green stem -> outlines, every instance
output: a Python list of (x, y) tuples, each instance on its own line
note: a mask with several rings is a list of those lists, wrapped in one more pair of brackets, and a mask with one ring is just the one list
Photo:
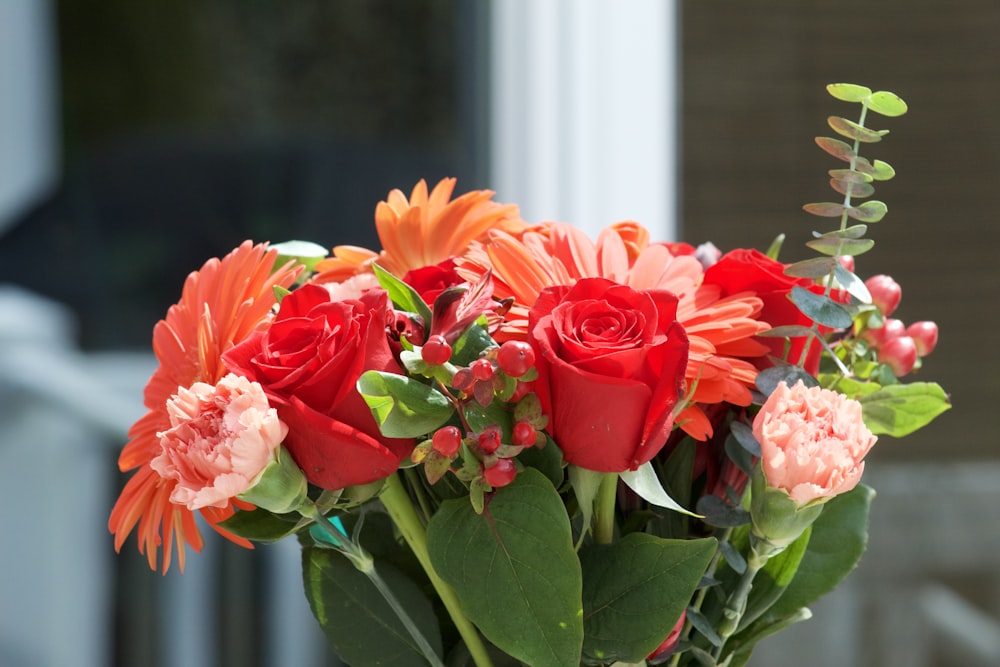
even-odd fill
[(342, 532), (312, 503), (299, 511), (315, 521), (339, 548), (344, 555), (349, 558), (358, 570), (367, 576), (402, 623), (417, 645), (418, 649), (432, 667), (445, 667), (443, 663), (428, 641), (395, 595), (379, 574), (375, 566), (374, 559), (356, 543)]
[(410, 498), (398, 475), (394, 474), (387, 478), (380, 499), (405, 540), (417, 558), (450, 616), (467, 647), (476, 667), (492, 667), (492, 662), (477, 629), (465, 615), (456, 593), (434, 570), (427, 547), (426, 530), (414, 508)]
[(717, 632), (723, 641), (716, 647), (713, 657), (715, 661), (719, 661), (728, 638), (735, 633), (746, 610), (749, 594), (752, 588), (754, 578), (767, 562), (768, 558), (759, 554), (751, 547), (747, 560), (747, 565), (736, 587), (730, 595), (723, 610), (723, 615)]
[(598, 544), (612, 544), (614, 535), (615, 513), (618, 478), (618, 473), (606, 473), (601, 481), (595, 501), (594, 514), (594, 541)]

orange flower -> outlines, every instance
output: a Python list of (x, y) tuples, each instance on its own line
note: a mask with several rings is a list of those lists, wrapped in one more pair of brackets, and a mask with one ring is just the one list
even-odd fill
[[(139, 551), (147, 556), (151, 568), (156, 569), (158, 549), (163, 544), (163, 572), (168, 571), (175, 542), (179, 569), (184, 570), (185, 544), (200, 552), (203, 542), (192, 511), (168, 500), (178, 481), (163, 478), (151, 468), (150, 462), (162, 452), (158, 434), (171, 428), (166, 402), (181, 388), (187, 388), (197, 382), (215, 385), (227, 372), (220, 358), (222, 352), (244, 339), (267, 319), (275, 302), (274, 286), (291, 286), (300, 271), (287, 266), (271, 273), (277, 253), (247, 241), (222, 259), (210, 259), (200, 270), (189, 275), (184, 285), (181, 299), (153, 329), (153, 350), (160, 364), (145, 387), (144, 404), (150, 410), (131, 427), (127, 443), (118, 459), (122, 472), (137, 469), (126, 484), (111, 513), (108, 529), (115, 535), (115, 549), (119, 550), (127, 537), (138, 524)], [(221, 534), (242, 546), (251, 547), (250, 543), (215, 525), (233, 514), (233, 505), (221, 508), (207, 507), (199, 511), (209, 524)]]
[(380, 254), (354, 246), (338, 246), (333, 249), (333, 257), (319, 262), (314, 282), (342, 282), (355, 274), (371, 272), (371, 264), (375, 262), (394, 275), (402, 277), (410, 270), (437, 264), (464, 252), (472, 241), (482, 238), (492, 228), (517, 233), (527, 225), (520, 219), (517, 206), (500, 204), (491, 200), (495, 192), (488, 190), (472, 191), (450, 200), (457, 179), (447, 178), (440, 181), (429, 194), (424, 179), (417, 183), (408, 199), (399, 189), (391, 191), (386, 200), (377, 205), (375, 213), (376, 229), (383, 248)]
[(496, 297), (516, 300), (496, 338), (525, 340), (527, 332), (527, 313), (543, 288), (552, 285), (571, 284), (584, 277), (604, 277), (637, 289), (667, 289), (679, 297), (677, 320), (685, 327), (690, 342), (689, 359), (685, 375), (692, 403), (680, 413), (676, 422), (693, 437), (705, 441), (712, 433), (711, 424), (698, 404), (726, 402), (748, 406), (758, 369), (745, 359), (766, 355), (767, 348), (752, 338), (770, 326), (756, 319), (763, 304), (749, 292), (721, 298), (719, 288), (702, 284), (704, 272), (700, 263), (693, 256), (674, 256), (664, 244), (650, 244), (647, 230), (631, 221), (604, 228), (595, 244), (584, 232), (566, 223), (546, 223), (523, 230), (520, 234), (491, 230), (485, 240), (474, 242), (464, 256), (457, 260), (459, 274), (472, 281), (492, 267)]

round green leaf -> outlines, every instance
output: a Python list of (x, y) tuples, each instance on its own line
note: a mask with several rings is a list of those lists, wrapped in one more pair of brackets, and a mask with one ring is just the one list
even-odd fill
[(847, 119), (840, 117), (832, 116), (828, 118), (828, 125), (840, 135), (864, 143), (873, 143), (881, 141), (882, 136), (888, 134), (889, 130), (874, 130), (867, 128)]
[(850, 180), (841, 180), (833, 177), (830, 181), (831, 187), (840, 194), (861, 198), (868, 197), (875, 193), (872, 184)]
[(827, 173), (834, 179), (845, 182), (862, 183), (871, 183), (873, 179), (872, 175), (849, 169), (832, 169)]
[(476, 514), (467, 497), (445, 501), (428, 524), (427, 541), (433, 567), (441, 577), (453, 587), (468, 617), (492, 643), (518, 660), (537, 667), (579, 667), (583, 637), (582, 578), (579, 562), (572, 543), (570, 522), (561, 498), (551, 483), (541, 472), (529, 468), (519, 473), (513, 483), (488, 496), (482, 514)]
[(860, 239), (840, 238), (828, 236), (824, 236), (810, 241), (806, 243), (807, 246), (824, 254), (832, 256), (837, 255), (844, 255), (857, 256), (869, 251), (875, 244), (874, 240), (870, 239)]
[(790, 387), (800, 380), (808, 387), (818, 386), (818, 381), (801, 367), (794, 365), (779, 365), (764, 370), (759, 373), (755, 382), (759, 391), (767, 397), (771, 394), (781, 382), (785, 382)]
[(852, 218), (865, 223), (875, 223), (880, 221), (887, 213), (887, 205), (883, 202), (876, 200), (865, 202), (865, 203), (857, 207), (852, 207), (847, 209), (847, 214)]
[(820, 278), (829, 275), (837, 261), (831, 257), (817, 257), (791, 264), (785, 268), (785, 274), (794, 277), (802, 277), (814, 279)]
[(846, 208), (841, 204), (829, 202), (822, 202), (820, 203), (811, 203), (803, 205), (803, 210), (814, 215), (822, 217), (838, 217), (842, 215)]
[(830, 155), (846, 162), (850, 162), (857, 157), (855, 151), (846, 143), (838, 139), (826, 137), (816, 137), (815, 141), (817, 145)]
[(800, 311), (817, 323), (836, 329), (846, 328), (852, 325), (853, 319), (843, 306), (824, 295), (814, 293), (801, 287), (797, 286), (792, 288), (791, 299)]
[(581, 551), (580, 558), (584, 576), (583, 600), (585, 637), (583, 651), (585, 657), (605, 664), (613, 662), (639, 663), (662, 642), (669, 633), (688, 604), (716, 549), (716, 539), (669, 540), (642, 533), (631, 533), (612, 545), (593, 545)]
[(872, 165), (872, 170), (871, 174), (875, 181), (886, 181), (892, 179), (895, 175), (896, 172), (892, 166), (886, 162), (876, 159)]
[(838, 229), (822, 234), (813, 233), (818, 238), (825, 238), (829, 237), (847, 239), (859, 239), (863, 237), (867, 230), (867, 225), (863, 224), (857, 224), (843, 229)]
[(837, 83), (827, 85), (827, 90), (831, 96), (837, 99), (849, 102), (861, 102), (873, 94), (871, 89), (860, 85), (845, 83)]
[(897, 117), (906, 113), (908, 109), (907, 105), (900, 97), (893, 93), (888, 91), (879, 91), (871, 94), (869, 98), (865, 101), (869, 109), (887, 117)]

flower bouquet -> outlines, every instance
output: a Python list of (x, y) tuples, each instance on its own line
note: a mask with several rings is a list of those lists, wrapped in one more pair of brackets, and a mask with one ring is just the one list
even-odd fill
[(244, 546), (295, 536), (302, 544), (305, 594), (333, 649), (350, 665), (744, 665), (759, 640), (809, 616), (808, 605), (832, 589), (855, 567), (864, 549), (872, 490), (860, 483), (864, 457), (881, 433), (901, 438), (949, 408), (947, 395), (935, 383), (903, 381), (936, 345), (937, 325), (891, 319), (902, 290), (889, 276), (857, 277), (853, 260), (874, 246), (866, 231), (887, 213), (883, 202), (865, 199), (894, 172), (887, 163), (862, 157), (859, 150), (886, 134), (865, 126), (867, 113), (900, 116), (907, 106), (893, 93), (838, 83), (828, 88), (836, 99), (861, 105), (858, 122), (832, 116), (828, 123), (842, 139), (818, 138), (820, 148), (846, 164), (829, 172), (841, 202), (809, 204), (804, 210), (840, 223), (806, 243), (819, 255), (790, 265), (778, 261), (779, 241), (765, 252), (657, 242), (636, 222), (614, 223), (594, 241), (567, 223), (526, 224), (515, 206), (496, 203), (488, 190), (452, 197), (454, 179), (391, 194), (374, 211), (382, 251), (338, 245), (330, 253), (310, 242), (245, 244), (188, 276), (180, 300), (154, 328), (153, 347), (160, 364), (144, 391), (148, 413), (135, 424), (118, 463), (133, 472), (109, 518), (117, 550), (133, 530), (153, 569), (202, 546), (196, 514), (223, 536)]

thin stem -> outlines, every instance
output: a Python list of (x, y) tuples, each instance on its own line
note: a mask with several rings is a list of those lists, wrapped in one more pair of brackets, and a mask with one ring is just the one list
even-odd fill
[(717, 663), (721, 657), (727, 641), (738, 628), (747, 607), (748, 597), (751, 590), (754, 578), (767, 562), (768, 558), (757, 553), (752, 546), (747, 559), (747, 565), (736, 587), (730, 595), (723, 610), (723, 616), (720, 622), (719, 634), (722, 640), (721, 644), (717, 646), (713, 654), (714, 659)]
[(614, 524), (618, 477), (618, 473), (606, 473), (601, 481), (595, 501), (594, 516), (594, 541), (598, 544), (611, 544), (614, 536)]
[(398, 475), (394, 474), (387, 479), (380, 499), (405, 540), (417, 558), (453, 621), (468, 649), (476, 667), (492, 667), (492, 662), (475, 626), (466, 617), (456, 593), (434, 570), (427, 547), (426, 530), (415, 510), (409, 496)]
[(309, 503), (305, 512), (300, 511), (316, 522), (338, 547), (342, 554), (348, 557), (358, 570), (367, 576), (402, 623), (417, 645), (420, 652), (432, 667), (444, 667), (443, 663), (424, 635), (416, 625), (409, 614), (392, 591), (378, 573), (373, 558), (351, 539), (337, 528), (314, 504)]

